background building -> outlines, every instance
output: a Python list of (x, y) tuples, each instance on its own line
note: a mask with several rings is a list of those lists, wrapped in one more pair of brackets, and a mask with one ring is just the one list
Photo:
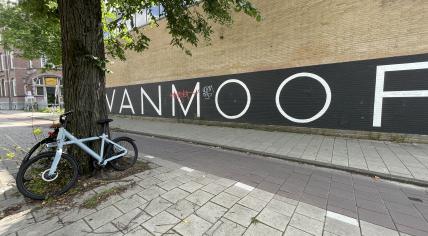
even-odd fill
[[(46, 71), (45, 64), (45, 60), (42, 58), (33, 60), (29, 60), (21, 57), (19, 51), (7, 51), (0, 47), (0, 109), (27, 109), (31, 108), (42, 109), (49, 106), (57, 106), (62, 104), (62, 95), (61, 70), (51, 71)], [(0, 0), (0, 6), (12, 7), (18, 4), (20, 0)]]
[(151, 38), (150, 48), (142, 53), (128, 52), (126, 61), (116, 61), (111, 67), (114, 73), (109, 76), (108, 85), (113, 86), (186, 79), (222, 75), (323, 64), (427, 53), (428, 51), (428, 38), (427, 19), (428, 2), (423, 0), (403, 0), (397, 1), (375, 0), (363, 0), (357, 1), (345, 0), (314, 1), (310, 0), (251, 0), (261, 12), (263, 19), (260, 23), (242, 13), (234, 14), (234, 23), (230, 26), (214, 26), (214, 34), (210, 44), (202, 42), (198, 48), (190, 48), (193, 55), (188, 57), (181, 49), (170, 46), (170, 38), (165, 26), (167, 22), (160, 20), (158, 28), (146, 27), (144, 32)]
[[(426, 108), (428, 92), (428, 17), (428, 2), (423, 0), (402, 0), (398, 1), (370, 0), (353, 1), (349, 0), (316, 1), (308, 0), (288, 1), (278, 0), (251, 0), (264, 16), (260, 23), (243, 14), (234, 14), (234, 24), (230, 26), (215, 26), (212, 41), (191, 49), (193, 56), (187, 56), (181, 49), (170, 47), (170, 37), (165, 26), (166, 22), (161, 20), (157, 28), (145, 27), (145, 32), (152, 39), (149, 49), (141, 54), (133, 52), (127, 53), (127, 61), (114, 63), (110, 68), (114, 73), (108, 76), (109, 91), (107, 98), (112, 113), (161, 117), (195, 119), (273, 125), (295, 126), (313, 128), (428, 134), (426, 123), (428, 112)], [(192, 99), (192, 91), (200, 94)]]
[(19, 53), (9, 52), (4, 50), (0, 50), (0, 109), (28, 109), (32, 106), (37, 109), (42, 109), (48, 106), (57, 106), (62, 104), (62, 100), (61, 91), (62, 87), (60, 71), (50, 72), (44, 72), (44, 59), (28, 60), (19, 56)]

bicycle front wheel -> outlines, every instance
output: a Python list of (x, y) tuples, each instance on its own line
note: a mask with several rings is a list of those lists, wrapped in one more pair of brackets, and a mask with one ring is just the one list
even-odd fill
[(46, 152), (40, 154), (22, 164), (17, 174), (16, 182), (18, 190), (26, 197), (36, 200), (43, 200), (49, 197), (61, 195), (70, 189), (76, 182), (78, 178), (79, 170), (78, 164), (73, 157), (68, 154), (63, 153), (61, 158), (58, 164), (56, 173), (52, 176), (47, 175), (55, 156), (55, 152)]

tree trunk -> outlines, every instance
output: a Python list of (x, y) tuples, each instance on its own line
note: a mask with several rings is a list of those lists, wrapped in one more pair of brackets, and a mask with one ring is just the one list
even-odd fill
[[(101, 0), (58, 0), (61, 25), (63, 78), (65, 110), (74, 112), (67, 125), (67, 129), (72, 132), (75, 137), (88, 137), (100, 134), (101, 128), (97, 123), (98, 119), (107, 118), (107, 109), (105, 97), (105, 73), (94, 58), (104, 60), (105, 56), (102, 25), (101, 16)], [(88, 173), (91, 167), (91, 160), (80, 151), (73, 150), (73, 154), (79, 159), (84, 171)], [(94, 143), (93, 146), (99, 146)]]

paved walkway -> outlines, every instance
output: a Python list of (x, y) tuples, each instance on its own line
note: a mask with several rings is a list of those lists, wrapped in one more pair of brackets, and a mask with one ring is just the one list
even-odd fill
[(240, 182), (245, 184), (280, 196), (346, 216), (373, 224), (414, 235), (428, 235), (428, 199), (427, 188), (420, 187), (383, 180), (337, 170), (309, 165), (256, 155), (204, 146), (190, 143), (138, 135), (127, 134), (137, 141), (140, 150), (153, 156), (208, 173), (225, 178)]
[(173, 138), (205, 144), (252, 152), (256, 153), (330, 167), (346, 169), (393, 179), (428, 185), (428, 145), (422, 144), (396, 143), (383, 141), (365, 140), (316, 135), (281, 132), (272, 132), (249, 129), (232, 128), (157, 121), (112, 117), (116, 120), (112, 123), (112, 127), (156, 136)]
[[(14, 176), (18, 170), (19, 165), (25, 153), (36, 143), (36, 139), (32, 134), (32, 128), (37, 127), (46, 127), (53, 122), (52, 121), (36, 119), (31, 118), (32, 113), (17, 111), (9, 111), (1, 110), (0, 113), (0, 188), (0, 211), (1, 211), (15, 204), (22, 203), (24, 199), (17, 191), (15, 184), (15, 180)], [(5, 157), (7, 153), (14, 153), (15, 157), (11, 159)], [(46, 116), (46, 114), (37, 114), (40, 116)], [(37, 137), (41, 139), (43, 137)]]
[[(111, 197), (105, 202), (99, 205), (94, 209), (84, 209), (74, 208), (62, 210), (52, 208), (28, 209), (0, 220), (0, 235), (109, 235), (150, 235), (221, 236), (250, 235), (289, 236), (304, 235), (302, 236), (321, 235), (339, 236), (370, 235), (406, 236), (406, 234), (362, 220), (358, 220), (344, 215), (262, 190), (243, 183), (202, 172), (151, 156), (146, 156), (145, 159), (157, 164), (154, 169), (128, 177), (126, 180), (133, 180), (138, 184), (121, 194)], [(79, 205), (85, 199), (113, 186), (106, 185), (85, 193), (75, 199), (75, 203)], [(129, 182), (118, 182), (114, 185), (120, 185)]]

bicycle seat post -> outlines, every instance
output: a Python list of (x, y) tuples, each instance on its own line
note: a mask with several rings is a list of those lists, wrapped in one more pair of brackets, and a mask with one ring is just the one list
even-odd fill
[(103, 126), (103, 134), (107, 134), (107, 127), (108, 123), (105, 123)]
[(109, 126), (108, 126), (111, 121), (112, 121), (114, 120), (110, 119), (106, 118), (108, 119), (102, 119), (97, 122), (98, 124), (102, 125), (103, 129), (102, 128), (103, 133), (108, 135), (108, 137), (110, 137), (109, 128)]

